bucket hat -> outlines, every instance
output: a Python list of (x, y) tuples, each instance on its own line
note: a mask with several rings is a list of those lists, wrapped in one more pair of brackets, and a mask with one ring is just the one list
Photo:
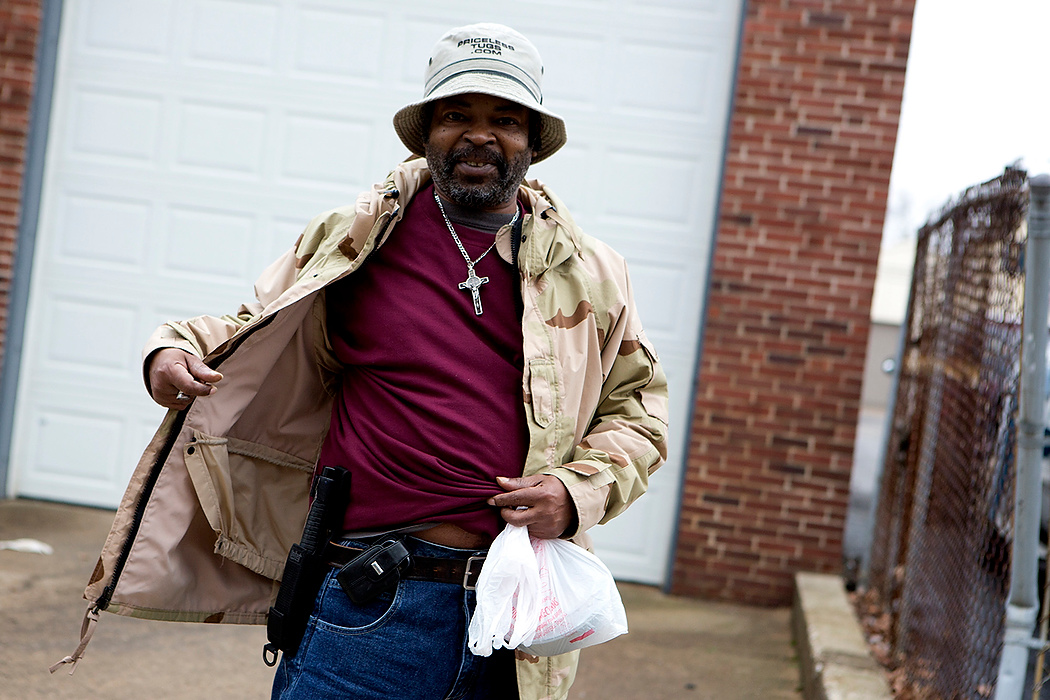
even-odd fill
[(532, 159), (533, 163), (544, 160), (562, 147), (566, 141), (566, 133), (563, 119), (543, 106), (541, 84), (543, 69), (541, 58), (535, 46), (525, 37), (509, 27), (492, 23), (479, 23), (450, 30), (435, 44), (425, 75), (423, 100), (405, 106), (396, 113), (393, 119), (394, 128), (402, 142), (413, 154), (424, 154), (424, 135), (430, 124), (424, 124), (423, 106), (439, 99), (467, 93), (480, 93), (495, 96), (520, 104), (537, 113), (540, 119), (540, 147)]

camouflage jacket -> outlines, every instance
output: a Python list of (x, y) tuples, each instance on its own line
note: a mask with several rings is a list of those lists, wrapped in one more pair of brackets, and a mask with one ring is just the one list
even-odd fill
[[(430, 180), (424, 160), (402, 163), (385, 182), (360, 196), (355, 204), (315, 217), (292, 249), (263, 272), (255, 287), (257, 300), (226, 317), (207, 316), (162, 325), (149, 340), (144, 356), (162, 347), (178, 347), (196, 354), (224, 375), (215, 394), (167, 415), (137, 466), (85, 595), (94, 609), (143, 618), (206, 622), (262, 623), (278, 588), (286, 553), (302, 532), (312, 471), (329, 424), (335, 366), (324, 327), (324, 287), (355, 270), (391, 234), (412, 196)], [(648, 477), (666, 457), (666, 378), (638, 319), (623, 257), (579, 230), (553, 192), (534, 180), (519, 189), (533, 212), (524, 219), (518, 262), (522, 282), (524, 354), (523, 392), (531, 446), (522, 474), (552, 473), (566, 484), (577, 511), (579, 528), (573, 539), (587, 546), (587, 528), (616, 516), (645, 491)], [(575, 673), (575, 656), (518, 663), (522, 699), (564, 698)], [(510, 226), (497, 233), (497, 251), (508, 263), (511, 259)]]

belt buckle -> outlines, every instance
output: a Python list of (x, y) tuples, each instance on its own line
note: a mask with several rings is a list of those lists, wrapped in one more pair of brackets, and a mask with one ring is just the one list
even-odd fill
[[(470, 557), (466, 561), (462, 585), (465, 590), (472, 591), (476, 589), (476, 576), (474, 583), (470, 583), (472, 572), (472, 564), (476, 562), (483, 564), (486, 558), (486, 555), (475, 555)], [(480, 576), (480, 567), (476, 573)]]

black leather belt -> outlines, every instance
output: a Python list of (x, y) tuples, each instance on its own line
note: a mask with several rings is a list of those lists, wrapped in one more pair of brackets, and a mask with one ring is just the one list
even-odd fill
[[(458, 584), (467, 590), (474, 590), (484, 562), (486, 558), (486, 554), (472, 555), (465, 559), (427, 557), (410, 554), (410, 567), (403, 577), (410, 579)], [(324, 552), (327, 563), (332, 567), (341, 568), (366, 550), (360, 548), (328, 542)]]

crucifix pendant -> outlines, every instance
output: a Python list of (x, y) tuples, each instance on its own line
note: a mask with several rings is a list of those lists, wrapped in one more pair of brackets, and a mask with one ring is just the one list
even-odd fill
[(468, 268), (468, 278), (463, 282), (459, 283), (458, 287), (461, 289), (469, 289), (472, 295), (475, 312), (476, 315), (482, 315), (483, 312), (480, 297), (480, 289), (481, 285), (489, 282), (489, 278), (477, 276), (472, 266)]

